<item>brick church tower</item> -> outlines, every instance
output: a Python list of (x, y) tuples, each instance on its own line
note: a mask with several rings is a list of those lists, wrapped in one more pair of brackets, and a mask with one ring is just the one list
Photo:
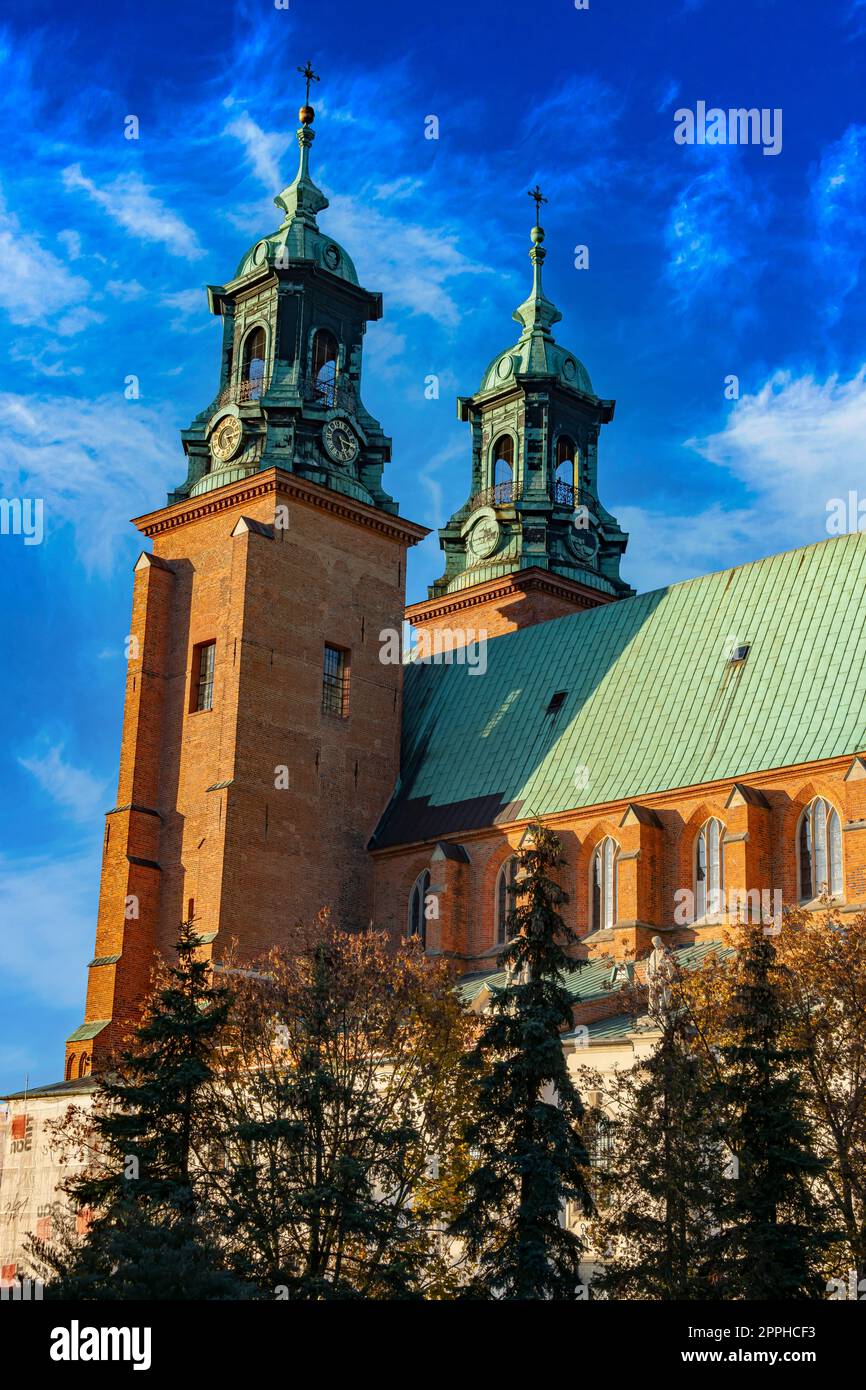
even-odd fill
[(381, 663), (379, 633), (403, 624), (406, 550), (428, 532), (402, 518), (381, 482), (391, 443), (361, 401), (362, 344), (367, 322), (381, 318), (381, 296), (361, 288), (349, 254), (317, 226), (327, 201), (310, 176), (309, 157), (315, 133), (308, 98), (300, 113), (298, 174), (274, 201), (285, 216), (278, 230), (252, 246), (228, 284), (208, 287), (209, 308), (224, 322), (217, 397), (182, 434), (189, 475), (164, 506), (134, 523), (154, 544), (136, 563), (117, 806), (107, 813), (94, 960), (90, 962), (85, 1021), (67, 1041), (66, 1078), (82, 1075), (109, 1055), (141, 1003), (156, 953), (170, 953), (180, 921), (191, 918), (214, 956), (234, 938), (248, 954), (287, 940), (295, 922), (310, 922), (325, 904), (345, 926), (368, 922), (372, 914), (372, 864), (365, 847), (398, 778), (402, 666)]
[[(613, 419), (615, 402), (597, 398), (583, 362), (553, 339), (552, 327), (563, 316), (543, 291), (544, 231), (536, 217), (529, 254), (533, 270), (531, 293), (512, 314), (522, 329), (517, 343), (496, 355), (486, 370), (476, 395), (458, 398), (458, 417), (470, 425), (472, 444), (471, 496), (438, 533), (445, 556), (445, 574), (430, 587), (427, 599), (408, 607), (407, 617), (429, 647), (442, 650), (501, 634), (631, 595), (633, 591), (619, 576), (619, 566), (628, 538), (598, 496), (597, 453), (600, 427)], [(545, 200), (535, 189), (536, 209)]]

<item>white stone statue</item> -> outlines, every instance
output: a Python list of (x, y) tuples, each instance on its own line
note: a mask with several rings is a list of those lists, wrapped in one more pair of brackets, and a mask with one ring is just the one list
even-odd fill
[(665, 946), (661, 937), (657, 935), (652, 938), (653, 949), (647, 961), (646, 976), (648, 988), (648, 1006), (650, 1015), (660, 1021), (671, 1008), (672, 998), (671, 984), (675, 974), (675, 965), (670, 950)]

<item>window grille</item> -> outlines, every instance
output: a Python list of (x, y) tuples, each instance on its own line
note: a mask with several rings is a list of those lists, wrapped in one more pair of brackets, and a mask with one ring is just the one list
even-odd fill
[(210, 642), (202, 645), (198, 648), (198, 663), (197, 688), (195, 710), (200, 711), (207, 711), (213, 709), (213, 696), (215, 661), (215, 642)]
[(346, 659), (347, 653), (341, 648), (326, 644), (324, 650), (322, 708), (325, 713), (344, 718), (348, 715), (348, 671)]

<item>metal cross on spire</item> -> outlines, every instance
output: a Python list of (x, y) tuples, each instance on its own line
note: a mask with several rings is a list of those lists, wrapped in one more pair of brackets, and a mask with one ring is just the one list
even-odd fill
[(315, 74), (309, 59), (304, 67), (298, 67), (297, 70), (306, 80), (306, 86), (305, 105), (309, 106), (310, 92), (310, 86), (311, 82), (320, 80), (319, 75)]
[(527, 193), (535, 201), (536, 207), (536, 227), (540, 226), (540, 205), (548, 203), (549, 200), (542, 194), (539, 184), (536, 184), (535, 188)]

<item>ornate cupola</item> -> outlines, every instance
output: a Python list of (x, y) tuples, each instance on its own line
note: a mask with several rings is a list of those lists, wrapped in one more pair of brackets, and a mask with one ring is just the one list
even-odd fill
[(189, 466), (187, 479), (168, 499), (178, 503), (274, 466), (396, 515), (398, 506), (382, 487), (382, 470), (391, 457), (391, 441), (361, 401), (362, 344), (367, 322), (381, 318), (382, 295), (362, 288), (348, 252), (318, 227), (317, 216), (328, 207), (328, 199), (311, 178), (310, 167), (314, 112), (309, 100), (311, 82), (319, 80), (308, 63), (301, 71), (306, 80), (306, 100), (299, 113), (299, 166), (295, 178), (273, 201), (285, 216), (275, 232), (258, 240), (243, 257), (233, 278), (227, 284), (207, 287), (210, 310), (223, 319), (221, 370), (217, 395), (181, 435)]
[(430, 587), (428, 600), (413, 606), (408, 615), (415, 626), (441, 626), (453, 612), (496, 602), (512, 611), (503, 629), (528, 622), (627, 596), (634, 591), (620, 578), (619, 566), (628, 538), (598, 498), (597, 450), (600, 427), (613, 418), (615, 402), (597, 397), (583, 362), (553, 339), (552, 327), (563, 316), (543, 291), (544, 233), (537, 216), (543, 197), (537, 188), (529, 195), (536, 200), (536, 222), (531, 233), (532, 288), (512, 316), (522, 327), (517, 343), (494, 356), (475, 395), (458, 398), (458, 416), (472, 427), (471, 496), (438, 533), (445, 556), (445, 574)]

